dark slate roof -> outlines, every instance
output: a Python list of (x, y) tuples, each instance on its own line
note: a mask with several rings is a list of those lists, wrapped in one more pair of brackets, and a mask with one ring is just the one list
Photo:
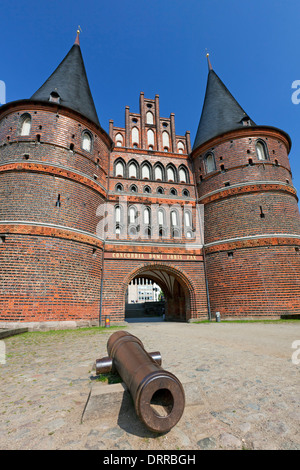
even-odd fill
[(249, 118), (251, 127), (256, 125), (238, 103), (215, 72), (210, 68), (208, 76), (205, 97), (201, 116), (193, 147), (193, 150), (212, 138), (232, 130), (243, 127), (242, 118)]
[(31, 100), (48, 101), (49, 103), (50, 93), (55, 92), (60, 96), (60, 104), (78, 112), (100, 126), (97, 114), (88, 81), (84, 64), (80, 47), (77, 40), (66, 56), (52, 74), (38, 90), (32, 95)]

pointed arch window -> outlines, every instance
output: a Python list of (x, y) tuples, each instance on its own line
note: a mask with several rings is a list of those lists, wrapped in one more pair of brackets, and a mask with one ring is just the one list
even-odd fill
[(134, 185), (131, 185), (129, 189), (131, 191), (129, 192), (136, 193), (138, 192), (138, 190), (137, 186), (133, 184)]
[(86, 131), (82, 133), (82, 149), (88, 152), (91, 152), (92, 148), (92, 138), (90, 133)]
[(147, 134), (148, 147), (153, 149), (154, 145), (154, 131), (152, 129), (148, 129)]
[(215, 159), (213, 153), (208, 153), (205, 158), (205, 162), (206, 172), (209, 173), (210, 173), (216, 170)]
[(143, 223), (146, 225), (150, 225), (151, 221), (151, 213), (150, 208), (146, 207), (144, 210), (143, 215)]
[(122, 147), (123, 145), (123, 137), (121, 133), (117, 133), (115, 139), (117, 148), (118, 147)]
[(182, 166), (179, 170), (179, 182), (182, 183), (186, 183), (188, 182), (187, 175), (187, 170), (183, 167)]
[(150, 179), (150, 168), (148, 164), (146, 162), (142, 167), (142, 179)]
[(169, 150), (169, 144), (170, 146), (169, 140), (169, 136), (168, 132), (164, 131), (163, 130), (162, 137), (163, 146), (165, 150)]
[(31, 118), (30, 114), (26, 113), (21, 116), (20, 119), (19, 130), (20, 128), (19, 134), (22, 136), (26, 136), (30, 135), (31, 127)]
[(155, 180), (159, 180), (162, 181), (163, 179), (163, 171), (161, 166), (159, 165), (158, 164), (155, 168), (154, 172), (155, 174)]
[(180, 237), (181, 234), (180, 225), (178, 211), (176, 210), (172, 210), (170, 214), (171, 229), (171, 233), (172, 237)]
[(177, 145), (178, 153), (182, 154), (183, 152), (184, 154), (184, 145), (182, 141), (179, 141)]
[(128, 174), (129, 178), (137, 178), (137, 165), (133, 162), (129, 164)]
[(148, 111), (146, 114), (146, 123), (149, 124), (153, 124), (154, 122), (153, 116), (152, 112)]
[(122, 227), (122, 215), (121, 208), (120, 206), (116, 206), (115, 209), (114, 217), (115, 219), (115, 234), (118, 235), (121, 233)]
[(258, 140), (256, 143), (256, 150), (257, 158), (260, 160), (267, 160), (268, 158), (268, 156), (267, 147), (265, 142), (261, 140)]
[(158, 212), (158, 222), (159, 226), (164, 226), (165, 224), (165, 214), (163, 210), (161, 209), (159, 209)]
[(133, 127), (131, 132), (132, 140), (132, 145), (135, 146), (139, 146), (139, 131), (137, 127)]
[(171, 212), (171, 226), (173, 227), (177, 227), (178, 225), (178, 215), (177, 211), (173, 210)]
[(133, 206), (132, 205), (129, 209), (128, 216), (129, 225), (130, 224), (134, 224), (136, 223), (137, 213), (136, 208)]
[(123, 191), (123, 187), (121, 183), (118, 183), (115, 187), (115, 191), (117, 192), (121, 192)]
[(124, 177), (124, 168), (125, 166), (123, 161), (120, 160), (116, 162), (115, 167), (115, 176), (118, 177)]
[(175, 172), (174, 168), (171, 166), (170, 165), (167, 169), (167, 180), (170, 181), (174, 182), (176, 181)]
[(190, 228), (192, 225), (191, 213), (189, 211), (185, 211), (184, 214), (184, 222), (185, 228)]

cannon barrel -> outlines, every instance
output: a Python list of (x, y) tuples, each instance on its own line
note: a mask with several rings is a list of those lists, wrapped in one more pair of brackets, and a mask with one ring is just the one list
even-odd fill
[(117, 331), (110, 336), (107, 343), (108, 357), (96, 361), (96, 373), (112, 370), (116, 370), (128, 388), (133, 399), (136, 413), (143, 423), (152, 431), (162, 433), (169, 431), (172, 427), (176, 425), (183, 413), (185, 405), (185, 397), (182, 385), (175, 375), (165, 370), (161, 367), (161, 356), (159, 352), (151, 353), (147, 353), (141, 341), (135, 336), (125, 331)]

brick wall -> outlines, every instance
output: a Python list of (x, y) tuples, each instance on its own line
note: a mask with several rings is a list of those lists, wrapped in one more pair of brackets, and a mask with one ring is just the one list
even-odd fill
[[(299, 275), (300, 269), (300, 243), (296, 246), (276, 246), (250, 247), (242, 249), (221, 251), (212, 253), (206, 256), (209, 285), (210, 300), (212, 315), (219, 311), (222, 317), (235, 318), (251, 317), (255, 318), (268, 317), (276, 317), (286, 314), (300, 314), (300, 279)], [(233, 257), (227, 256), (232, 251)]]
[[(0, 125), (0, 264), (1, 268), (0, 285), (0, 321), (29, 321), (98, 320), (100, 309), (100, 293), (102, 266), (102, 242), (95, 236), (99, 217), (96, 212), (106, 198), (108, 164), (111, 141), (105, 133), (91, 122), (71, 111), (40, 103), (21, 102), (6, 106)], [(30, 113), (32, 120), (30, 135), (19, 136), (19, 118), (25, 112)], [(82, 130), (88, 130), (93, 140), (91, 153), (82, 148)]]
[[(256, 127), (242, 129), (217, 138), (194, 152), (193, 156), (199, 200), (204, 205), (205, 223), (205, 255), (209, 290), (210, 304), (213, 315), (218, 311), (225, 317), (274, 317), (284, 314), (300, 313), (299, 285), (300, 279), (300, 219), (296, 191), (292, 184), (292, 176), (288, 159), (290, 145), (286, 135), (277, 129)], [(267, 160), (259, 160), (254, 146), (258, 139), (266, 142)], [(205, 158), (209, 151), (213, 152), (216, 167), (215, 171), (207, 172)]]
[(89, 319), (98, 320), (100, 308), (100, 286), (102, 262), (102, 250), (94, 246), (60, 238), (30, 235), (6, 234), (4, 242), (1, 237), (0, 248), (1, 271), (0, 282), (0, 321), (56, 321)]

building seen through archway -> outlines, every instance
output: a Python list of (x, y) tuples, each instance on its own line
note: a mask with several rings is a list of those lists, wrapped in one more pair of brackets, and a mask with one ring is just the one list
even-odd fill
[(129, 284), (125, 296), (125, 318), (148, 318), (154, 316), (160, 316), (164, 317), (165, 309), (165, 299), (164, 294), (160, 286), (151, 279), (138, 277), (133, 279)]

